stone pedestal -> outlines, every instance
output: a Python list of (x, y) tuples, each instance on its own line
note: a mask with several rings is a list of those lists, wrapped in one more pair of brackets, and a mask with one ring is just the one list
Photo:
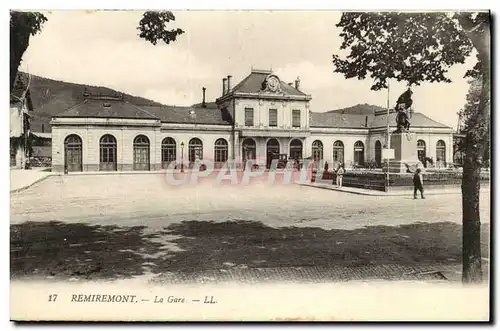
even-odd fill
[[(417, 149), (417, 140), (415, 134), (409, 133), (392, 133), (390, 140), (390, 148), (394, 150), (394, 159), (389, 160), (389, 173), (407, 173), (407, 164), (413, 171), (418, 167), (422, 167), (422, 163), (418, 160)], [(384, 162), (384, 172), (387, 166)]]

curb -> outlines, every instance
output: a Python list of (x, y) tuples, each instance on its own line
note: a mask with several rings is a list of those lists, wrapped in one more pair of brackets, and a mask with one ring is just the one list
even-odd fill
[[(185, 174), (200, 173), (200, 171), (187, 171), (187, 170), (182, 173), (179, 171), (171, 172), (163, 170), (152, 170), (150, 171), (94, 171), (70, 172), (66, 174), (63, 172), (53, 172), (55, 174), (63, 176), (81, 176), (104, 175), (129, 175), (150, 174), (173, 174), (178, 175)], [(275, 174), (283, 174), (286, 172), (280, 171), (276, 171)], [(242, 173), (245, 171), (237, 169), (236, 172), (238, 173)], [(220, 170), (219, 168), (214, 170)], [(264, 173), (269, 172), (265, 171)]]
[[(327, 187), (310, 184), (299, 184), (299, 185), (311, 187), (321, 189), (346, 193), (351, 194), (359, 195), (372, 196), (386, 196), (391, 195), (386, 193), (366, 192), (356, 191), (342, 190), (332, 186), (333, 187)], [(405, 194), (400, 194), (403, 195), (407, 195)]]
[(41, 182), (49, 177), (56, 176), (60, 176), (60, 175), (53, 173), (52, 173), (40, 178), (29, 184), (20, 188), (14, 189), (15, 190), (10, 190), (10, 194), (17, 193), (21, 191), (23, 191)]
[(74, 176), (102, 176), (109, 175), (113, 176), (122, 175), (157, 175), (166, 174), (165, 172), (157, 171), (146, 171), (148, 172), (143, 171), (117, 172), (107, 172), (97, 171), (95, 172), (74, 172), (66, 174), (62, 173), (58, 173), (59, 176), (69, 177)]
[[(387, 192), (389, 193), (375, 191), (371, 192), (356, 191), (344, 190), (339, 189), (335, 187), (328, 187), (311, 184), (299, 184), (299, 185), (312, 187), (327, 190), (341, 192), (350, 194), (370, 196), (411, 196), (412, 192), (408, 191), (408, 192), (404, 191), (398, 192)], [(461, 191), (452, 192), (454, 191), (446, 192), (433, 192), (428, 190), (425, 194), (428, 195), (438, 195), (457, 194), (461, 194)]]

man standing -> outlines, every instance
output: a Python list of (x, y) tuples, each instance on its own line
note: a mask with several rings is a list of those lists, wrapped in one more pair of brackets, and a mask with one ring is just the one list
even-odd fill
[(418, 170), (417, 168), (413, 177), (414, 191), (414, 199), (417, 199), (417, 191), (420, 191), (422, 200), (423, 199), (425, 199), (424, 195), (423, 194), (423, 176), (419, 167)]
[(342, 181), (344, 172), (344, 168), (343, 168), (342, 164), (340, 164), (338, 170), (336, 172), (336, 183), (338, 188), (342, 187)]

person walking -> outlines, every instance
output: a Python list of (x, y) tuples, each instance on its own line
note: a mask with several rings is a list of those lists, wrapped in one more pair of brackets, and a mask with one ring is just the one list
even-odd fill
[(423, 176), (420, 168), (417, 168), (413, 177), (414, 191), (414, 199), (417, 199), (417, 191), (420, 191), (421, 197), (423, 199), (425, 199), (424, 195), (423, 180)]
[(339, 166), (339, 167), (336, 172), (336, 183), (338, 188), (342, 187), (342, 181), (344, 172), (345, 172), (343, 167), (341, 163)]

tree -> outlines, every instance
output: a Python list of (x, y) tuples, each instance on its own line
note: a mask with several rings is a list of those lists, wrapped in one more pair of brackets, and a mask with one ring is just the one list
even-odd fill
[(486, 123), (489, 117), (490, 99), (490, 12), (424, 13), (407, 12), (401, 13), (376, 12), (366, 13), (349, 12), (343, 14), (337, 26), (343, 29), (340, 35), (343, 39), (340, 49), (350, 53), (344, 58), (337, 54), (333, 56), (334, 72), (342, 73), (347, 78), (365, 79), (369, 75), (374, 81), (373, 90), (387, 88), (388, 78), (406, 82), (410, 85), (418, 85), (423, 82), (452, 82), (446, 75), (448, 70), (452, 65), (465, 62), (466, 58), (476, 50), (477, 64), (467, 72), (466, 76), (481, 78), (481, 91), (477, 108), (469, 114), (465, 140), (465, 156), (462, 180), (463, 267), (462, 282), (482, 282), (480, 246), (479, 181), (483, 155), (486, 147), (485, 140), (488, 130)]
[[(29, 38), (41, 31), (43, 24), (48, 20), (42, 13), (36, 12), (11, 11), (10, 26), (10, 90), (12, 90), (23, 55), (29, 45)], [(169, 30), (167, 27), (168, 23), (175, 20), (174, 14), (170, 11), (146, 11), (139, 23), (138, 29), (140, 32), (138, 36), (156, 45), (158, 41), (162, 41), (167, 44), (176, 40), (177, 36), (185, 32), (179, 28)]]
[(139, 23), (138, 29), (140, 32), (139, 36), (144, 39), (150, 42), (154, 45), (156, 45), (158, 41), (162, 41), (168, 45), (171, 41), (176, 41), (177, 37), (185, 32), (180, 28), (168, 30), (166, 25), (171, 21), (175, 21), (175, 15), (170, 11), (146, 11), (143, 16)]
[(30, 37), (41, 31), (42, 25), (48, 20), (43, 14), (35, 12), (29, 12), (11, 11), (10, 24), (10, 90), (12, 90), (22, 58), (22, 57), (28, 46)]

